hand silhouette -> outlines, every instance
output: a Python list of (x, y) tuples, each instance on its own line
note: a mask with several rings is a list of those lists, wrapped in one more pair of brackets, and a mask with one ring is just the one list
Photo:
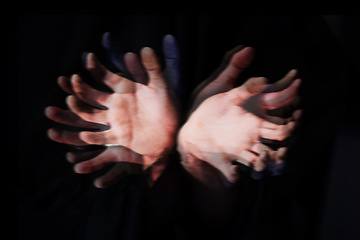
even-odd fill
[[(190, 164), (198, 159), (207, 162), (221, 171), (228, 181), (235, 182), (238, 177), (237, 167), (233, 165), (233, 161), (239, 162), (248, 166), (253, 165), (255, 169), (261, 171), (264, 167), (266, 158), (272, 157), (272, 160), (282, 160), (285, 150), (279, 148), (277, 153), (273, 151), (260, 142), (260, 138), (282, 141), (289, 136), (294, 129), (297, 121), (301, 114), (301, 110), (294, 112), (293, 117), (287, 120), (279, 117), (270, 116), (266, 114), (266, 109), (273, 109), (283, 107), (290, 104), (294, 99), (301, 81), (298, 79), (294, 81), (289, 79), (289, 75), (293, 76), (291, 71), (281, 80), (274, 84), (268, 86), (266, 78), (252, 78), (239, 87), (231, 90), (213, 95), (202, 102), (191, 115), (180, 131), (178, 138), (178, 149), (181, 154), (184, 161)], [(263, 93), (270, 90), (277, 89), (286, 81), (292, 83), (286, 88), (277, 92)], [(233, 69), (236, 74), (240, 71)]]
[[(74, 132), (57, 129), (50, 129), (48, 134), (51, 139), (58, 142), (81, 146), (92, 144), (114, 146), (122, 146), (143, 156), (145, 166), (150, 166), (169, 151), (173, 147), (178, 121), (177, 113), (170, 96), (170, 92), (160, 70), (160, 66), (153, 50), (149, 48), (143, 48), (141, 52), (142, 65), (136, 55), (132, 53), (125, 54), (124, 61), (130, 73), (139, 82), (134, 82), (108, 71), (96, 58), (94, 54), (87, 54), (86, 67), (94, 78), (111, 88), (114, 93), (107, 93), (93, 89), (82, 80), (79, 75), (73, 75), (69, 85), (69, 80), (64, 77), (59, 78), (59, 84), (63, 89), (71, 94), (66, 101), (70, 111), (62, 110), (55, 107), (48, 107), (45, 112), (48, 117), (54, 121), (75, 126), (90, 128), (99, 128), (105, 131), (94, 132), (90, 131)], [(104, 126), (109, 129), (104, 130)]]

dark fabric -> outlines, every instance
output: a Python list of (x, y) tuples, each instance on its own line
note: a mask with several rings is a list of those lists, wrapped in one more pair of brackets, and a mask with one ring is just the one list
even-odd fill
[[(359, 18), (355, 16), (243, 16), (230, 13), (226, 15), (210, 14), (178, 14), (130, 13), (113, 15), (31, 14), (15, 12), (7, 15), (8, 30), (6, 96), (7, 133), (6, 142), (7, 155), (5, 161), (10, 164), (7, 171), (8, 201), (7, 207), (10, 239), (103, 239), (183, 239), (321, 239), (336, 239), (342, 233), (330, 234), (336, 228), (348, 233), (347, 239), (354, 239), (360, 235), (353, 222), (359, 221), (359, 215), (325, 222), (324, 216), (339, 216), (343, 206), (336, 205), (337, 192), (329, 190), (335, 180), (347, 178), (347, 170), (355, 166), (355, 147), (344, 148), (339, 145), (339, 136), (351, 140), (352, 144), (359, 136), (358, 130), (343, 132), (347, 123), (358, 124), (355, 117), (359, 112), (357, 79), (359, 79), (359, 37), (356, 33), (359, 25)], [(104, 64), (112, 68), (101, 45), (101, 37), (104, 32), (111, 32), (123, 51), (132, 51), (138, 53), (142, 46), (151, 46), (161, 56), (162, 37), (166, 34), (173, 34), (177, 39), (181, 56), (182, 92), (180, 99), (182, 109), (188, 108), (191, 91), (215, 70), (226, 51), (240, 44), (254, 47), (256, 51), (254, 63), (239, 77), (239, 84), (251, 76), (265, 76), (271, 83), (279, 79), (292, 68), (297, 68), (303, 81), (300, 92), (304, 114), (302, 126), (296, 133), (296, 141), (289, 153), (284, 175), (265, 178), (257, 181), (246, 176), (238, 183), (215, 193), (200, 184), (181, 167), (177, 154), (173, 154), (170, 164), (153, 188), (148, 188), (145, 175), (126, 175), (116, 185), (104, 190), (93, 187), (92, 182), (95, 177), (103, 174), (106, 170), (87, 175), (76, 175), (63, 155), (71, 149), (62, 144), (52, 142), (46, 138), (46, 129), (55, 125), (44, 117), (43, 111), (46, 106), (53, 105), (65, 108), (64, 99), (66, 95), (56, 86), (56, 77), (84, 71), (82, 67), (81, 54), (86, 51), (96, 53)], [(356, 176), (341, 189), (346, 193), (356, 191)], [(342, 158), (350, 159), (346, 168), (339, 172), (331, 167), (341, 163)], [(355, 213), (359, 213), (356, 201), (352, 201)], [(354, 194), (354, 198), (359, 200), (359, 194)], [(328, 209), (335, 204), (336, 208)]]

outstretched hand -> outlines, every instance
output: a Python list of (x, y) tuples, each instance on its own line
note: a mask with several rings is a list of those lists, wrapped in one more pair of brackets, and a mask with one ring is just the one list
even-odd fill
[[(252, 165), (256, 170), (261, 171), (264, 167), (266, 159), (271, 158), (280, 160), (284, 155), (284, 149), (276, 151), (272, 150), (260, 142), (260, 138), (282, 141), (292, 133), (301, 114), (301, 110), (296, 111), (290, 119), (285, 119), (267, 115), (265, 110), (279, 108), (290, 104), (294, 99), (301, 81), (298, 79), (294, 81), (294, 74), (290, 71), (283, 79), (274, 84), (267, 84), (266, 78), (252, 78), (239, 87), (209, 97), (201, 103), (191, 115), (183, 127), (182, 127), (178, 136), (178, 149), (186, 163), (201, 160), (207, 162), (221, 171), (228, 181), (235, 182), (239, 176), (237, 166), (233, 164), (233, 160), (248, 166)], [(290, 85), (284, 89), (276, 92), (263, 93), (269, 90), (277, 89), (290, 83)]]
[(177, 112), (173, 104), (167, 84), (160, 71), (160, 65), (153, 50), (149, 48), (143, 48), (141, 52), (141, 62), (135, 54), (129, 52), (123, 57), (130, 74), (139, 81), (137, 83), (108, 71), (97, 59), (93, 53), (87, 54), (86, 67), (94, 79), (107, 85), (114, 93), (107, 93), (93, 89), (88, 85), (77, 75), (73, 75), (69, 84), (68, 79), (64, 77), (60, 78), (59, 83), (62, 88), (68, 92), (73, 93), (65, 100), (71, 111), (62, 110), (55, 107), (48, 107), (45, 114), (54, 121), (74, 126), (87, 127), (105, 126), (106, 130), (102, 131), (91, 131), (73, 132), (57, 129), (50, 129), (48, 134), (51, 139), (58, 142), (81, 146), (94, 144), (98, 145), (121, 146), (143, 156), (145, 166), (150, 166), (158, 159), (164, 156), (173, 146), (178, 123)]

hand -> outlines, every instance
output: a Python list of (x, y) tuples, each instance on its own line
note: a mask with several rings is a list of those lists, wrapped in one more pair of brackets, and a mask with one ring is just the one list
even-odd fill
[(63, 89), (73, 94), (66, 101), (71, 111), (67, 111), (54, 107), (48, 107), (45, 114), (54, 121), (80, 127), (94, 127), (105, 126), (109, 129), (98, 132), (87, 131), (73, 132), (57, 129), (50, 129), (48, 136), (55, 141), (80, 146), (92, 144), (101, 145), (113, 145), (125, 147), (143, 156), (145, 166), (150, 166), (169, 151), (174, 146), (174, 137), (177, 131), (178, 119), (176, 110), (171, 99), (168, 87), (160, 71), (160, 66), (153, 50), (149, 48), (143, 48), (141, 52), (142, 65), (135, 54), (127, 53), (123, 59), (131, 75), (139, 82), (134, 82), (108, 71), (96, 58), (91, 52), (87, 57), (86, 67), (95, 79), (106, 84), (114, 93), (107, 93), (96, 90), (87, 85), (78, 75), (72, 75), (70, 87), (65, 76), (58, 80)]
[[(283, 158), (284, 150), (273, 151), (260, 142), (260, 138), (282, 141), (289, 136), (294, 129), (297, 121), (300, 117), (301, 111), (296, 111), (291, 119), (286, 120), (281, 118), (267, 115), (265, 110), (283, 107), (290, 104), (294, 99), (301, 81), (297, 80), (289, 79), (289, 74), (275, 84), (268, 85), (266, 78), (253, 78), (249, 80), (241, 86), (222, 93), (213, 95), (201, 103), (181, 129), (178, 138), (178, 149), (182, 156), (183, 161), (191, 163), (197, 160), (201, 160), (207, 162), (221, 171), (228, 181), (235, 182), (238, 177), (237, 167), (231, 162), (236, 161), (248, 166), (253, 165), (255, 169), (259, 170), (263, 169), (265, 160), (270, 157), (280, 160)], [(281, 86), (288, 85), (283, 83), (291, 82), (290, 86), (281, 91), (268, 93), (262, 93), (270, 90), (277, 89)], [(238, 74), (238, 69), (232, 69)]]
[[(127, 148), (120, 146), (109, 146), (104, 149), (82, 151), (76, 151), (68, 152), (66, 156), (68, 161), (74, 164), (74, 171), (80, 174), (88, 174), (102, 169), (107, 165), (115, 163), (115, 164), (106, 174), (95, 179), (94, 185), (99, 188), (106, 188), (116, 183), (120, 178), (130, 174), (137, 174), (144, 173), (144, 160), (143, 156), (134, 152)], [(162, 158), (148, 168), (145, 172), (150, 186), (157, 180), (165, 168), (167, 162), (165, 158)]]

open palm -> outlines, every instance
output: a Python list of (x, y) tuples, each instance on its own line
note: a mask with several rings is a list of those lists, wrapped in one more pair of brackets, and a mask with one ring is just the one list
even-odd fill
[(220, 170), (228, 180), (232, 182), (236, 180), (237, 175), (234, 169), (233, 160), (249, 166), (265, 156), (260, 155), (266, 146), (260, 143), (260, 138), (264, 138), (281, 141), (290, 135), (295, 126), (295, 121), (290, 121), (286, 124), (276, 124), (268, 120), (274, 121), (275, 118), (280, 121), (285, 122), (283, 119), (266, 115), (266, 109), (271, 109), (285, 106), (292, 102), (295, 96), (301, 80), (294, 80), (291, 85), (282, 91), (270, 93), (263, 93), (264, 90), (270, 86), (266, 84), (266, 78), (252, 78), (239, 87), (226, 92), (220, 93), (212, 96), (203, 101), (192, 114), (180, 131), (178, 139), (179, 144), (178, 148), (185, 160), (199, 159), (207, 162)]
[(105, 131), (91, 131), (73, 132), (56, 129), (50, 129), (49, 134), (50, 138), (56, 141), (76, 145), (86, 145), (90, 144), (105, 145), (117, 145), (125, 147), (148, 158), (149, 165), (173, 147), (178, 122), (177, 113), (173, 105), (167, 85), (162, 75), (160, 66), (153, 50), (149, 48), (143, 48), (141, 52), (141, 62), (135, 54), (127, 53), (124, 58), (126, 66), (133, 77), (140, 81), (135, 82), (115, 74), (106, 69), (96, 58), (94, 54), (88, 53), (86, 67), (94, 78), (108, 86), (114, 93), (108, 93), (95, 90), (81, 80), (80, 76), (74, 74), (71, 79), (71, 90), (73, 94), (68, 97), (66, 102), (71, 111), (67, 111), (54, 107), (47, 107), (47, 116), (54, 121), (82, 127), (95, 127), (99, 124), (107, 126)]

